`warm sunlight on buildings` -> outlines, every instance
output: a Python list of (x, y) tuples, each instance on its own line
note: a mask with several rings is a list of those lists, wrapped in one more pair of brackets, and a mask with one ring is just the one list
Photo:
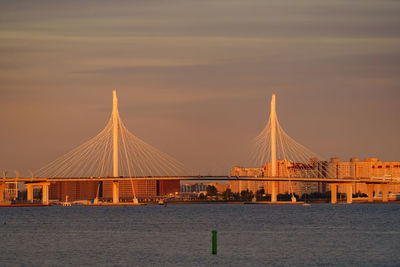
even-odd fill
[[(372, 178), (381, 177), (387, 179), (394, 177), (400, 177), (400, 162), (384, 162), (380, 161), (376, 158), (370, 158), (360, 161), (356, 158), (351, 158), (350, 161), (342, 161), (337, 158), (331, 158), (330, 162), (312, 161), (311, 159), (310, 164), (302, 164), (301, 168), (296, 167), (297, 163), (293, 163), (283, 160), (277, 160), (277, 177), (299, 177), (300, 173), (309, 177), (317, 177), (312, 174), (324, 174), (322, 171), (314, 172), (315, 167), (320, 170), (325, 168), (326, 172), (324, 177), (335, 178)], [(291, 191), (299, 195), (306, 193), (316, 192), (323, 193), (330, 190), (329, 185), (318, 182), (314, 183), (298, 182), (278, 182), (278, 194), (285, 194)], [(263, 188), (266, 193), (270, 192), (270, 182), (266, 181), (229, 181), (230, 189), (234, 192), (239, 193), (244, 190), (255, 192)], [(267, 163), (264, 167), (256, 168), (248, 168), (236, 166), (231, 169), (230, 176), (235, 177), (245, 176), (252, 177), (266, 177), (271, 176), (271, 163)], [(353, 187), (353, 192), (367, 193), (367, 184), (356, 183)], [(390, 184), (387, 191), (394, 193), (400, 192), (400, 185)], [(345, 192), (345, 186), (339, 186), (339, 192)], [(303, 166), (308, 165), (307, 168)]]

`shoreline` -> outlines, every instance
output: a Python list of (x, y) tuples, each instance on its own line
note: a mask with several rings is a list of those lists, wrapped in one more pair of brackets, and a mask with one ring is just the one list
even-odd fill
[[(169, 201), (163, 204), (160, 204), (156, 202), (142, 203), (135, 204), (133, 203), (125, 202), (115, 203), (117, 204), (111, 203), (85, 204), (81, 203), (70, 203), (69, 207), (70, 206), (136, 206), (157, 205), (161, 206), (176, 205), (189, 204), (187, 205), (200, 204), (210, 204), (241, 205), (290, 205), (327, 204), (336, 205), (326, 201), (311, 201), (306, 203), (303, 201), (294, 202), (288, 201), (279, 201), (275, 202), (265, 201), (259, 201), (255, 202), (247, 201), (212, 201), (202, 200), (200, 201)], [(64, 205), (61, 203), (37, 204), (22, 203), (24, 204), (0, 204), (0, 208), (5, 207), (37, 207), (60, 206)], [(375, 202), (359, 201), (355, 201), (352, 203), (346, 203), (346, 201), (342, 201), (335, 204), (349, 204), (347, 205), (356, 204), (396, 204), (400, 203), (399, 199), (393, 201), (383, 202), (379, 201)]]

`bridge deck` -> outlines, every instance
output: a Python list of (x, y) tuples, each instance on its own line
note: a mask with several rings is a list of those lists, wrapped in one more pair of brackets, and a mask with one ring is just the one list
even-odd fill
[(0, 182), (24, 182), (28, 183), (47, 182), (82, 182), (113, 181), (121, 181), (134, 180), (138, 181), (143, 180), (176, 180), (199, 181), (203, 180), (222, 181), (271, 181), (314, 182), (337, 183), (400, 183), (400, 178), (386, 178), (388, 177), (380, 178), (314, 178), (292, 177), (242, 177), (220, 176), (167, 176), (159, 177), (156, 176), (152, 177), (73, 177), (69, 178), (65, 177), (49, 178), (0, 178)]

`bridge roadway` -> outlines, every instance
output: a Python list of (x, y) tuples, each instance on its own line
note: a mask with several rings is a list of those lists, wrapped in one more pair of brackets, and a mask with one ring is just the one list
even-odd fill
[(147, 176), (145, 177), (76, 177), (66, 178), (68, 177), (40, 178), (33, 177), (27, 178), (0, 178), (0, 203), (3, 199), (5, 183), (9, 182), (24, 182), (27, 187), (27, 201), (33, 201), (33, 187), (38, 186), (42, 187), (42, 200), (43, 204), (48, 204), (49, 198), (49, 186), (51, 182), (88, 182), (111, 181), (113, 184), (113, 204), (119, 203), (119, 181), (144, 180), (177, 180), (200, 181), (205, 181), (209, 180), (214, 181), (267, 181), (271, 182), (271, 202), (277, 202), (277, 182), (317, 182), (328, 183), (331, 188), (331, 203), (337, 203), (337, 193), (338, 185), (341, 184), (346, 186), (347, 203), (352, 203), (353, 184), (358, 183), (363, 183), (367, 184), (368, 192), (368, 201), (373, 202), (374, 185), (380, 184), (382, 192), (382, 202), (388, 202), (388, 184), (396, 184), (400, 183), (400, 178), (377, 177), (371, 178), (315, 178), (293, 177), (243, 177), (221, 176)]
[(59, 177), (49, 178), (41, 177), (19, 178), (0, 178), (0, 183), (5, 182), (23, 182), (27, 183), (48, 182), (72, 182), (83, 181), (87, 182), (106, 181), (149, 180), (186, 180), (191, 181), (202, 180), (225, 181), (272, 181), (313, 182), (336, 183), (371, 183), (375, 184), (390, 183), (400, 183), (400, 178), (379, 177), (367, 178), (350, 178), (352, 177), (344, 178), (320, 178), (288, 177), (259, 177), (247, 176), (249, 177), (241, 176), (152, 176), (124, 177)]

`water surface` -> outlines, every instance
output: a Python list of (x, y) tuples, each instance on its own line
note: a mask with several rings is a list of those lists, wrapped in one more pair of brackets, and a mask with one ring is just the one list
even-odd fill
[[(58, 206), (34, 208), (0, 208), (0, 265), (74, 265), (193, 266), (218, 265), (240, 266), (291, 265), (377, 265), (394, 266), (400, 264), (400, 230), (398, 226), (400, 217), (400, 204), (360, 204), (342, 205), (314, 204), (308, 207), (297, 205), (239, 205), (217, 204), (192, 204), (190, 205), (170, 205), (166, 207), (157, 205), (118, 207), (90, 207), (82, 206), (64, 207)], [(211, 255), (211, 233), (214, 229), (218, 231), (218, 255)]]

